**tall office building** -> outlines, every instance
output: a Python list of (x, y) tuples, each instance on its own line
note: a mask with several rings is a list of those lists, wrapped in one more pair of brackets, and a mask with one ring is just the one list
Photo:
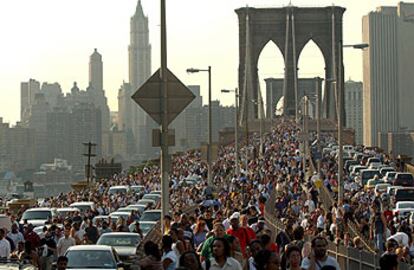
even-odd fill
[(108, 132), (110, 127), (110, 111), (107, 103), (107, 99), (105, 95), (105, 92), (103, 88), (103, 67), (102, 56), (98, 52), (95, 47), (94, 51), (90, 57), (89, 66), (89, 85), (87, 89), (86, 88), (87, 92), (91, 98), (91, 102), (101, 110), (102, 132)]
[(128, 48), (129, 58), (129, 85), (124, 83), (120, 90), (118, 95), (119, 115), (119, 130), (132, 131), (137, 150), (138, 158), (145, 158), (150, 157), (153, 151), (151, 139), (152, 128), (155, 127), (155, 123), (131, 98), (132, 94), (151, 76), (151, 47), (149, 40), (148, 18), (144, 14), (141, 1), (138, 1), (135, 13), (130, 20), (130, 44)]
[(363, 52), (363, 108), (364, 144), (370, 146), (377, 146), (379, 133), (395, 132), (402, 128), (414, 129), (414, 120), (411, 116), (411, 108), (414, 101), (414, 93), (411, 81), (414, 76), (414, 54), (412, 50), (414, 46), (414, 20), (412, 15), (414, 11), (414, 4), (400, 2), (397, 7), (380, 7), (363, 17), (363, 41), (371, 46)]
[(34, 131), (35, 137), (35, 163), (36, 167), (41, 165), (43, 163), (48, 162), (48, 151), (47, 128), (47, 114), (50, 110), (50, 106), (49, 106), (43, 93), (39, 93), (35, 95), (34, 104), (30, 108), (30, 116), (28, 120), (28, 127)]
[(33, 79), (31, 79), (27, 82), (22, 82), (21, 85), (21, 124), (26, 125), (30, 117), (30, 113), (31, 107), (34, 103), (36, 94), (40, 93), (40, 83)]
[(363, 117), (363, 113), (362, 86), (363, 88), (362, 82), (356, 82), (349, 79), (345, 84), (345, 94), (344, 92), (345, 100), (346, 126), (346, 127), (354, 129), (355, 133), (355, 140), (356, 144), (363, 144), (363, 122), (362, 124)]
[(98, 90), (103, 90), (103, 65), (101, 53), (100, 55), (95, 47), (94, 51), (90, 57), (89, 66), (89, 85)]

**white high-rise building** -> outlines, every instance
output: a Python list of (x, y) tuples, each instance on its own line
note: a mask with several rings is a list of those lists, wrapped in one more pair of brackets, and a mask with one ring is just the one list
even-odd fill
[(395, 7), (380, 7), (375, 11), (363, 17), (363, 42), (369, 44), (369, 48), (363, 51), (363, 110), (364, 144), (368, 146), (377, 146), (379, 133), (395, 132), (401, 129), (414, 129), (414, 120), (411, 115), (411, 108), (414, 101), (414, 87), (412, 83), (414, 76), (414, 55), (413, 51), (414, 45), (414, 3), (405, 3), (401, 2)]
[(363, 113), (362, 86), (363, 88), (362, 82), (358, 82), (349, 80), (345, 84), (345, 94), (344, 92), (345, 100), (346, 126), (346, 127), (354, 129), (355, 133), (355, 140), (356, 144), (363, 144)]
[[(152, 148), (151, 135), (152, 129), (155, 125), (154, 121), (131, 99), (132, 94), (151, 76), (151, 47), (149, 40), (148, 18), (144, 14), (140, 0), (137, 4), (136, 10), (130, 21), (130, 44), (128, 48), (129, 58), (129, 86), (121, 88), (118, 96), (119, 112), (119, 120), (120, 118), (119, 129), (127, 131), (131, 130), (135, 139), (138, 156), (144, 158), (151, 156), (152, 152)], [(130, 87), (130, 92), (125, 90)], [(126, 112), (130, 112), (129, 116)]]

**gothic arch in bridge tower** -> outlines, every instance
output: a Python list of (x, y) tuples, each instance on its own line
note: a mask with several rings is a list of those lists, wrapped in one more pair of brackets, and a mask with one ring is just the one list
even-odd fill
[[(258, 107), (248, 99), (258, 99), (258, 59), (263, 48), (271, 39), (280, 50), (284, 58), (285, 65), (283, 94), (284, 98), (284, 115), (294, 116), (296, 112), (296, 105), (299, 98), (295, 95), (297, 87), (297, 65), (300, 53), (309, 40), (313, 40), (321, 50), (325, 63), (325, 78), (335, 78), (338, 68), (338, 51), (340, 42), (342, 38), (342, 20), (345, 8), (336, 6), (312, 8), (305, 8), (290, 6), (281, 8), (256, 8), (244, 7), (236, 10), (239, 20), (239, 87), (242, 100), (242, 112), (246, 110), (256, 112), (248, 114), (249, 119), (256, 118)], [(325, 81), (323, 103), (323, 115), (328, 118), (336, 118), (335, 97), (333, 90), (333, 84)], [(245, 102), (243, 97), (249, 97)], [(242, 93), (246, 88), (247, 94)], [(251, 81), (248, 85), (244, 83)], [(343, 79), (339, 83), (343, 84)]]
[(259, 55), (258, 62), (258, 77), (260, 84), (260, 88), (262, 95), (265, 99), (264, 104), (266, 104), (265, 109), (266, 114), (266, 118), (270, 119), (273, 115), (274, 118), (276, 112), (276, 108), (279, 101), (283, 96), (283, 89), (280, 88), (279, 85), (275, 85), (274, 81), (277, 81), (283, 76), (284, 68), (283, 56), (280, 49), (273, 40), (269, 40), (266, 44), (262, 49)]

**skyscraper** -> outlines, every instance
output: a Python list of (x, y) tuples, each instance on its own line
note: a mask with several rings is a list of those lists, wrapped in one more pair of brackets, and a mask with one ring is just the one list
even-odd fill
[(101, 53), (100, 55), (95, 47), (94, 51), (90, 57), (89, 68), (89, 83), (94, 89), (99, 90), (103, 90), (103, 65)]
[[(134, 136), (134, 139), (137, 145), (137, 152), (143, 159), (151, 155), (151, 131), (154, 126), (154, 122), (150, 118), (130, 97), (151, 75), (151, 47), (149, 40), (148, 18), (144, 14), (140, 0), (139, 0), (136, 7), (135, 13), (130, 20), (130, 44), (128, 48), (129, 58), (129, 82), (131, 91), (129, 95), (127, 91), (120, 91), (118, 96), (119, 108), (119, 119), (122, 119), (122, 123), (119, 123), (119, 128), (123, 130), (131, 130)], [(124, 115), (131, 110), (131, 116)], [(126, 90), (127, 86), (120, 89)]]
[(40, 83), (33, 79), (31, 79), (27, 82), (22, 82), (21, 85), (21, 121), (23, 125), (27, 125), (27, 123), (30, 117), (30, 113), (31, 107), (34, 103), (36, 94), (40, 93)]
[(414, 4), (400, 2), (397, 7), (379, 7), (374, 11), (363, 17), (363, 41), (371, 46), (363, 52), (363, 114), (364, 136), (364, 144), (370, 146), (377, 146), (379, 133), (395, 132), (402, 128), (414, 129), (414, 121), (411, 115), (411, 108), (414, 101), (414, 93), (411, 82), (414, 77), (414, 54), (411, 52), (414, 47), (414, 22), (412, 14), (414, 14)]
[(151, 74), (151, 46), (149, 40), (148, 18), (144, 15), (142, 6), (140, 0), (138, 1), (135, 13), (130, 20), (130, 44), (128, 49), (129, 53), (129, 78), (132, 88), (135, 90), (140, 87)]
[(345, 100), (346, 126), (346, 127), (354, 129), (355, 133), (355, 140), (356, 144), (363, 144), (363, 126), (362, 121), (363, 117), (363, 113), (362, 86), (363, 88), (362, 82), (356, 82), (349, 79), (345, 84), (345, 94), (344, 92)]
[(110, 111), (107, 103), (107, 99), (105, 95), (105, 92), (103, 88), (103, 67), (102, 56), (98, 52), (95, 47), (94, 51), (90, 57), (89, 68), (89, 85), (86, 90), (91, 99), (91, 101), (101, 112), (101, 117), (102, 125), (101, 123), (102, 132), (108, 132), (110, 127)]

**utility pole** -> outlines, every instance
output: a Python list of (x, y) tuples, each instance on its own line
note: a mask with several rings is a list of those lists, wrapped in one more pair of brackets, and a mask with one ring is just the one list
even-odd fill
[(208, 173), (208, 184), (209, 188), (214, 186), (212, 176), (212, 116), (211, 89), (211, 66), (208, 66), (208, 83), (209, 87), (208, 92), (208, 105), (209, 103), (208, 110), (208, 149), (207, 153)]
[(83, 143), (83, 145), (87, 147), (87, 153), (86, 153), (82, 155), (87, 157), (87, 164), (85, 170), (87, 182), (87, 183), (88, 188), (91, 181), (91, 173), (92, 169), (91, 162), (91, 157), (95, 157), (97, 155), (92, 153), (92, 148), (96, 146), (96, 144), (92, 143), (90, 141), (87, 143)]
[(238, 98), (239, 100), (238, 88), (235, 88), (235, 130), (235, 156), (236, 174), (238, 178), (240, 173), (239, 154), (239, 138), (238, 131), (239, 127), (238, 110)]
[(338, 208), (343, 200), (343, 187), (344, 183), (343, 178), (343, 139), (343, 116), (342, 85), (342, 40), (339, 40), (338, 45), (338, 68), (336, 84), (337, 100), (337, 105), (338, 113), (337, 111), (338, 120), (337, 125), (338, 123), (338, 144), (339, 148), (338, 153)]
[(161, 139), (161, 195), (162, 193), (161, 204), (162, 214), (161, 216), (162, 230), (164, 233), (164, 216), (168, 214), (169, 210), (169, 169), (170, 163), (168, 149), (168, 89), (167, 82), (168, 84), (167, 73), (167, 47), (166, 24), (166, 11), (165, 0), (161, 0), (161, 80), (162, 96), (161, 100), (162, 106), (162, 110)]
[(307, 96), (304, 96), (304, 100), (303, 119), (303, 146), (304, 150), (303, 165), (303, 169), (306, 174), (307, 159), (308, 155), (308, 144), (309, 138), (308, 140), (309, 133), (308, 135), (308, 130), (309, 106), (309, 100)]
[[(321, 82), (323, 79), (319, 78), (321, 77), (317, 77), (315, 78), (316, 96), (316, 104), (317, 132), (317, 144), (318, 154), (322, 155), (321, 142)], [(321, 160), (322, 156), (320, 158), (317, 163), (317, 169), (319, 175), (321, 171)]]

